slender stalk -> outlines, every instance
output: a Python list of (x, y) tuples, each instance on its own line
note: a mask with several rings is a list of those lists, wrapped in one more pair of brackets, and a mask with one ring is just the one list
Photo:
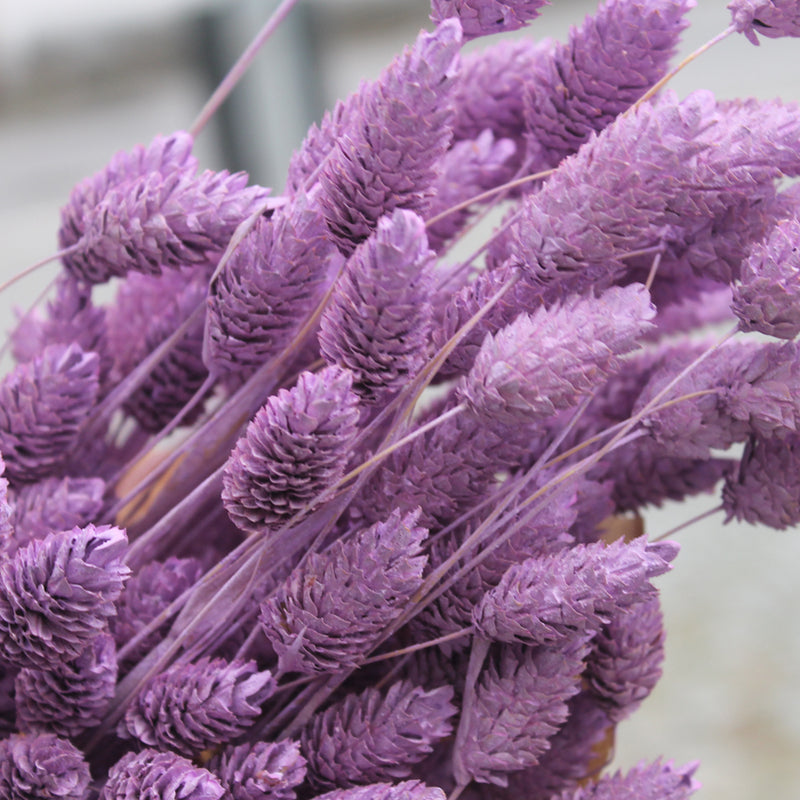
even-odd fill
[(259, 51), (275, 31), (298, 0), (283, 0), (233, 66), (201, 110), (189, 130), (190, 134), (195, 137), (201, 132), (238, 83), (252, 63)]
[(685, 58), (665, 75), (637, 100), (625, 113), (631, 113), (645, 102), (655, 95), (663, 87), (676, 75), (693, 61), (712, 47), (726, 38), (737, 29), (732, 25), (701, 46)]
[(721, 504), (720, 505), (701, 513), (682, 523), (676, 526), (662, 534), (650, 540), (656, 542), (664, 540), (689, 527), (705, 519), (714, 515), (720, 511), (725, 507)]
[(0, 293), (4, 292), (8, 288), (29, 275), (36, 271), (40, 268), (62, 257), (73, 253), (80, 249), (82, 242), (78, 242), (70, 247), (63, 249), (40, 260), (20, 271), (0, 285)]

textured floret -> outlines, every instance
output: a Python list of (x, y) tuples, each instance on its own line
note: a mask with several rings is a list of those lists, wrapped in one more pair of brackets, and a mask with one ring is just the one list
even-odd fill
[(104, 631), (129, 572), (122, 562), (127, 546), (126, 533), (115, 526), (88, 526), (54, 534), (32, 542), (0, 566), (0, 652), (6, 660), (19, 666), (46, 669), (78, 657), (91, 640)]
[(317, 373), (303, 372), (292, 390), (282, 389), (267, 402), (250, 423), (231, 454), (224, 472), (222, 499), (230, 517), (240, 529), (251, 532), (279, 526), (301, 510), (309, 508), (317, 496), (343, 476), (351, 445), (357, 432), (358, 400), (352, 389), (352, 373), (332, 365)]
[(463, 29), (465, 41), (486, 35), (517, 30), (525, 26), (538, 16), (542, 7), (549, 4), (550, 0), (516, 0), (516, 2), (504, 2), (500, 0), (432, 0), (432, 8), (431, 19), (437, 23), (451, 17), (457, 17)]
[(36, 735), (13, 735), (0, 742), (0, 796), (5, 800), (84, 800), (87, 796), (91, 778), (88, 765), (80, 752), (73, 744), (50, 733)]
[(118, 728), (119, 735), (137, 739), (147, 745), (164, 747), (187, 755), (192, 755), (210, 746), (228, 742), (248, 729), (262, 712), (260, 706), (274, 691), (275, 685), (270, 671), (258, 671), (255, 662), (212, 660), (205, 658), (196, 663), (178, 664), (163, 671), (148, 684), (128, 709)]
[(308, 672), (333, 671), (357, 665), (385, 628), (404, 608), (408, 601), (421, 584), (426, 558), (419, 554), (428, 531), (416, 525), (417, 513), (402, 515), (396, 511), (384, 522), (379, 522), (352, 536), (336, 542), (324, 554), (310, 553), (262, 606), (260, 620), (266, 634), (278, 654), (281, 670)]
[(96, 354), (84, 352), (78, 345), (51, 345), (31, 362), (19, 365), (0, 382), (0, 447), (6, 466), (6, 474), (13, 483), (29, 483), (46, 477), (57, 469), (69, 455), (71, 447), (75, 444), (81, 424), (96, 402), (98, 391), (99, 360)]
[(225, 788), (218, 778), (207, 770), (197, 767), (190, 761), (173, 753), (147, 748), (138, 753), (128, 753), (109, 770), (109, 776), (102, 793), (102, 800), (220, 800), (225, 793)]
[(71, 739), (82, 732), (101, 723), (105, 712), (114, 694), (117, 675), (117, 661), (113, 637), (108, 634), (101, 634), (88, 644), (82, 654), (72, 661), (55, 665), (49, 670), (22, 669), (17, 676), (15, 687), (18, 721), (22, 731), (49, 731)]
[(294, 800), (296, 793), (295, 789), (306, 779), (306, 759), (301, 755), (299, 743), (289, 740), (282, 740), (277, 742), (266, 742), (246, 743), (224, 751), (209, 762), (209, 767), (225, 784), (227, 791), (226, 800)]
[(441, 687), (428, 691), (403, 681), (392, 685), (385, 694), (373, 688), (357, 695), (350, 695), (342, 701), (316, 716), (301, 738), (303, 751), (308, 761), (312, 784), (320, 788), (350, 786), (410, 776), (412, 765), (421, 761), (432, 752), (434, 745), (452, 732), (451, 718), (458, 712), (452, 703), (453, 691), (451, 687)]

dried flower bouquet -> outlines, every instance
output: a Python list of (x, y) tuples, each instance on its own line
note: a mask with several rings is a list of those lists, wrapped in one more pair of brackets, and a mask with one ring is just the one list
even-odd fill
[[(655, 578), (670, 569), (679, 549), (670, 541), (615, 535), (610, 517), (724, 486), (718, 512), (781, 529), (800, 522), (800, 281), (800, 194), (783, 180), (800, 175), (800, 111), (779, 102), (718, 102), (706, 91), (679, 100), (662, 86), (694, 0), (607, 0), (561, 44), (524, 38), (461, 54), (464, 41), (529, 24), (546, 0), (433, 0), (431, 29), (312, 128), (293, 156), (282, 193), (250, 185), (246, 175), (198, 170), (193, 140), (294, 0), (285, 0), (192, 127), (120, 154), (74, 189), (63, 210), (58, 236), (63, 267), (45, 311), (26, 314), (9, 339), (17, 364), (0, 383), (0, 727), (0, 800), (219, 800), (444, 800), (686, 798), (696, 790), (695, 766), (654, 760), (622, 773), (604, 773), (616, 725), (635, 710), (660, 678), (664, 635)], [(733, 0), (731, 27), (717, 36), (800, 36), (800, 2)], [(506, 217), (473, 257), (453, 264), (449, 249), (484, 211), (502, 203)], [(735, 328), (718, 342), (690, 335), (728, 318)], [(94, 305), (92, 288), (113, 278), (119, 287), (111, 304)]]

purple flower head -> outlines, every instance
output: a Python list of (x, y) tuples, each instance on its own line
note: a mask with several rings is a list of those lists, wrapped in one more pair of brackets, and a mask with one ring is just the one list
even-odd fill
[(455, 141), (475, 140), (488, 128), (498, 139), (508, 137), (518, 145), (522, 143), (525, 120), (523, 108), (525, 89), (532, 75), (551, 58), (555, 44), (550, 40), (535, 42), (528, 38), (508, 40), (463, 55), (453, 91), (454, 118), (452, 123)]
[[(103, 198), (116, 186), (149, 174), (158, 174), (165, 177), (171, 175), (193, 175), (197, 167), (197, 161), (192, 154), (193, 138), (187, 133), (179, 131), (167, 137), (158, 136), (146, 147), (139, 145), (130, 152), (121, 151), (115, 154), (105, 168), (79, 183), (72, 191), (66, 204), (61, 211), (61, 226), (58, 233), (59, 247), (64, 248), (70, 247), (81, 241), (86, 233), (89, 218)], [(67, 269), (73, 272), (79, 271), (80, 257), (66, 256), (63, 260)]]
[(580, 397), (600, 385), (617, 366), (620, 357), (637, 347), (637, 340), (655, 314), (646, 289), (640, 285), (634, 284), (624, 288), (613, 287), (598, 297), (576, 298), (552, 309), (541, 309), (532, 315), (523, 314), (493, 337), (488, 335), (469, 374), (461, 385), (461, 394), (476, 416), (509, 425), (544, 419), (577, 403)]
[(208, 368), (219, 374), (234, 372), (246, 375), (276, 356), (290, 343), (317, 302), (330, 276), (339, 266), (341, 257), (332, 241), (316, 201), (299, 194), (289, 205), (277, 210), (270, 218), (261, 217), (239, 246), (211, 285), (206, 320), (203, 356)]
[(92, 287), (77, 280), (67, 272), (62, 272), (56, 280), (55, 295), (47, 304), (47, 316), (43, 319), (37, 318), (35, 314), (28, 317), (12, 335), (13, 354), (17, 361), (29, 361), (39, 355), (46, 346), (57, 344), (67, 345), (75, 343), (84, 350), (97, 353), (100, 360), (100, 380), (102, 385), (107, 379), (112, 359), (108, 340), (106, 310), (92, 305)]
[(420, 554), (427, 530), (416, 525), (417, 513), (402, 514), (397, 510), (384, 522), (379, 522), (353, 536), (338, 540), (324, 553), (310, 553), (262, 606), (260, 623), (278, 655), (281, 670), (307, 672), (334, 671), (356, 665), (377, 640), (384, 629), (403, 609), (422, 582), (422, 575), (427, 559)]
[(375, 232), (355, 250), (334, 289), (332, 297), (321, 319), (319, 337), (321, 352), (326, 361), (348, 369), (353, 373), (353, 389), (366, 404), (378, 404), (405, 385), (425, 363), (432, 310), (429, 300), (432, 278), (429, 268), (433, 253), (428, 247), (424, 222), (414, 212), (398, 209), (379, 221)]
[(125, 738), (135, 738), (147, 745), (164, 747), (190, 756), (210, 746), (228, 742), (246, 731), (261, 714), (261, 704), (274, 692), (275, 684), (270, 671), (259, 672), (254, 661), (234, 661), (229, 663), (222, 659), (205, 659), (193, 663), (179, 663), (158, 674), (145, 688), (128, 709), (118, 728), (118, 734)]
[(14, 545), (12, 550), (5, 550), (9, 556), (18, 548), (27, 544), (30, 540), (43, 538), (50, 533), (67, 530), (87, 524), (99, 513), (102, 508), (106, 482), (99, 478), (66, 477), (62, 478), (50, 477), (36, 483), (22, 486), (13, 496)]
[(477, 630), (487, 638), (532, 645), (558, 643), (571, 637), (590, 637), (617, 611), (652, 597), (655, 591), (649, 579), (667, 571), (678, 550), (677, 545), (670, 542), (649, 544), (641, 538), (628, 543), (619, 540), (607, 546), (601, 542), (573, 547), (552, 555), (523, 561), (509, 568), (497, 586), (486, 594), (474, 611), (473, 620)]
[(242, 530), (252, 532), (279, 526), (299, 511), (308, 507), (320, 493), (343, 476), (351, 445), (357, 432), (358, 400), (352, 389), (352, 373), (331, 365), (317, 373), (303, 372), (292, 390), (283, 389), (271, 397), (250, 423), (231, 454), (224, 473), (222, 499), (233, 522)]
[(264, 205), (268, 191), (259, 187), (247, 187), (247, 174), (207, 171), (198, 176), (182, 172), (169, 173), (150, 172), (111, 187), (95, 207), (88, 210), (84, 218), (85, 229), (81, 248), (69, 257), (67, 267), (77, 278), (92, 283), (104, 282), (115, 276), (124, 276), (131, 271), (160, 275), (162, 268), (202, 263), (221, 255), (236, 227)]
[(437, 172), (437, 164), (448, 148), (452, 137), (450, 100), (454, 70), (462, 38), (460, 24), (455, 20), (446, 20), (432, 33), (421, 32), (413, 47), (405, 51), (384, 72), (377, 82), (362, 88), (359, 110), (352, 115), (321, 170), (319, 181), (322, 189), (321, 201), (328, 225), (343, 253), (348, 254), (373, 231), (380, 217), (399, 207), (424, 212)]
[(746, 444), (738, 469), (728, 476), (723, 489), (723, 505), (728, 519), (744, 520), (752, 524), (764, 524), (779, 530), (795, 526), (800, 522), (800, 436), (794, 434), (783, 438), (762, 438), (754, 435)]
[[(441, 172), (436, 181), (433, 196), (426, 212), (426, 219), (431, 220), (441, 213), (487, 190), (510, 180), (514, 174), (513, 156), (518, 152), (515, 143), (508, 138), (496, 138), (491, 129), (486, 129), (474, 139), (457, 141), (443, 157), (441, 163)], [(435, 222), (428, 222), (427, 235), (432, 248), (438, 251), (464, 227), (472, 214), (472, 210), (469, 208), (450, 213)]]
[(93, 353), (86, 353), (77, 345), (51, 345), (31, 362), (19, 365), (0, 382), (0, 447), (6, 466), (6, 473), (13, 483), (29, 483), (48, 476), (62, 464), (76, 440), (80, 426), (96, 401), (98, 393), (98, 356)]
[(458, 711), (452, 703), (453, 691), (451, 687), (441, 687), (428, 691), (402, 680), (392, 685), (384, 695), (376, 689), (369, 689), (357, 695), (349, 695), (343, 700), (315, 717), (303, 734), (302, 741), (303, 752), (308, 760), (310, 781), (316, 787), (342, 787), (379, 781), (384, 779), (408, 777), (411, 773), (411, 765), (419, 762), (432, 752), (434, 744), (452, 733), (451, 719)]
[[(168, 605), (196, 582), (203, 573), (202, 564), (195, 558), (179, 558), (172, 556), (162, 562), (150, 562), (128, 581), (117, 603), (117, 615), (110, 620), (110, 628), (119, 647), (126, 644), (162, 612)], [(127, 656), (132, 660), (143, 657), (157, 641), (159, 634), (157, 630)]]
[(694, 763), (680, 768), (674, 768), (670, 761), (663, 765), (660, 760), (650, 764), (642, 762), (624, 775), (620, 772), (605, 776), (595, 783), (575, 790), (564, 793), (553, 800), (618, 800), (623, 797), (638, 798), (658, 798), (658, 800), (685, 800), (701, 786), (693, 777), (698, 765)]
[(795, 37), (800, 36), (800, 6), (796, 0), (734, 0), (726, 7), (731, 11), (733, 24), (738, 32), (742, 33), (754, 44), (758, 45), (758, 33), (770, 38), (778, 38), (786, 36)]
[(600, 630), (592, 641), (592, 651), (587, 660), (586, 678), (590, 691), (599, 701), (611, 720), (617, 722), (630, 715), (650, 693), (661, 676), (661, 667), (664, 657), (664, 636), (663, 622), (658, 597), (654, 597), (613, 613), (610, 619)]
[(319, 796), (314, 800), (445, 800), (445, 795), (441, 788), (424, 785), (421, 781), (412, 780), (400, 782), (396, 784), (380, 783), (346, 789), (337, 789)]
[[(202, 359), (203, 321), (199, 317), (170, 350), (149, 373), (146, 379), (125, 402), (124, 409), (134, 417), (142, 428), (155, 434), (172, 420), (202, 385), (208, 374)], [(173, 334), (200, 306), (206, 298), (207, 289), (205, 281), (201, 276), (180, 288), (170, 299), (169, 305), (159, 314), (149, 317), (142, 333), (146, 352), (150, 353)], [(202, 402), (184, 419), (184, 424), (191, 424), (202, 411)]]
[(763, 242), (754, 245), (749, 256), (741, 266), (740, 282), (734, 287), (732, 308), (739, 320), (740, 330), (755, 331), (785, 339), (793, 339), (800, 331), (800, 219), (794, 217), (778, 223)]
[(229, 797), (233, 800), (294, 800), (296, 795), (295, 788), (304, 782), (306, 774), (306, 759), (301, 755), (299, 742), (283, 740), (278, 742), (266, 742), (246, 743), (222, 752), (209, 763), (209, 767), (225, 784)]
[(189, 760), (170, 752), (161, 752), (148, 748), (138, 753), (128, 753), (109, 770), (109, 776), (102, 794), (102, 800), (220, 800), (225, 793), (225, 788), (218, 778), (207, 770), (197, 767)]
[(0, 742), (0, 796), (5, 800), (36, 800), (40, 798), (50, 800), (86, 800), (91, 778), (88, 765), (79, 750), (70, 742), (50, 733), (44, 733), (37, 735), (13, 735)]
[(11, 551), (16, 547), (15, 538), (15, 527), (13, 523), (14, 510), (12, 506), (9, 502), (8, 493), (8, 480), (3, 475), (5, 471), (5, 465), (1, 452), (0, 455), (0, 553), (5, 553)]
[(713, 98), (698, 92), (679, 102), (668, 92), (655, 103), (643, 105), (633, 113), (620, 116), (597, 136), (590, 139), (575, 155), (564, 161), (542, 188), (524, 203), (519, 221), (508, 230), (510, 263), (519, 267), (532, 282), (559, 294), (591, 286), (601, 288), (609, 285), (628, 267), (618, 258), (627, 252), (659, 243), (670, 220), (667, 214), (669, 200), (685, 193), (685, 182), (695, 178), (692, 168), (696, 156), (706, 145), (698, 139), (707, 125)]
[(472, 779), (480, 783), (493, 783), (500, 786), (508, 785), (508, 773), (534, 765), (549, 746), (549, 741), (568, 716), (567, 702), (580, 690), (580, 678), (587, 649), (582, 643), (569, 642), (560, 648), (501, 646), (489, 658), (480, 675), (463, 745), (454, 757), (454, 774), (460, 784)]
[(116, 652), (113, 638), (108, 634), (100, 634), (89, 643), (84, 651), (73, 661), (57, 664), (48, 670), (22, 669), (16, 679), (17, 720), (22, 731), (49, 731), (71, 739), (82, 732), (101, 723), (107, 708), (114, 694), (117, 676)]
[(88, 525), (82, 528), (51, 534), (41, 540), (33, 541), (0, 566), (0, 656), (18, 666), (47, 669), (80, 656), (86, 646), (106, 628), (109, 617), (115, 614), (114, 605), (130, 572), (121, 562), (128, 544), (125, 532), (117, 527)]
[(539, 15), (542, 6), (549, 4), (550, 0), (516, 0), (516, 2), (503, 2), (503, 0), (431, 0), (432, 9), (431, 18), (436, 24), (450, 17), (457, 17), (462, 27), (465, 41), (486, 35), (517, 30), (525, 26)]
[(541, 167), (554, 166), (563, 158), (575, 152), (593, 133), (601, 131), (663, 76), (679, 44), (681, 32), (687, 27), (686, 13), (695, 5), (695, 0), (608, 0), (578, 28), (571, 28), (568, 43), (556, 45), (551, 58), (541, 60), (526, 86), (525, 113), (533, 150), (539, 153)]

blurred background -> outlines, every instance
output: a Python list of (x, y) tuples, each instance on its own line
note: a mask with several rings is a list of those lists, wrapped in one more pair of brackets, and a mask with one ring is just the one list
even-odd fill
[[(102, 168), (113, 152), (190, 125), (218, 81), (278, 3), (263, 0), (0, 0), (0, 281), (54, 251), (59, 209), (76, 181)], [(659, 755), (683, 763), (699, 758), (704, 800), (793, 800), (800, 795), (800, 617), (800, 531), (777, 532), (723, 524), (719, 515), (677, 535), (683, 546), (673, 573), (660, 579), (668, 628), (666, 669), (661, 684), (638, 712), (618, 729), (615, 765), (624, 768)], [(271, 41), (229, 103), (197, 141), (203, 167), (249, 171), (256, 182), (281, 188), (289, 154), (323, 110), (378, 72), (427, 23), (428, 3), (420, 0), (302, 0), (275, 38)], [(797, 40), (765, 41), (758, 49), (740, 37), (730, 38), (689, 66), (671, 84), (682, 96), (696, 88), (707, 88), (724, 97), (800, 98), (800, 44)], [(568, 29), (597, 7), (594, 0), (559, 0), (523, 36), (564, 38)], [(724, 0), (700, 0), (684, 38), (685, 55), (729, 24)], [(52, 266), (0, 296), (0, 324), (7, 330), (13, 322), (12, 305), (27, 306), (55, 272)], [(718, 503), (709, 498), (647, 514), (646, 529), (656, 536)]]

